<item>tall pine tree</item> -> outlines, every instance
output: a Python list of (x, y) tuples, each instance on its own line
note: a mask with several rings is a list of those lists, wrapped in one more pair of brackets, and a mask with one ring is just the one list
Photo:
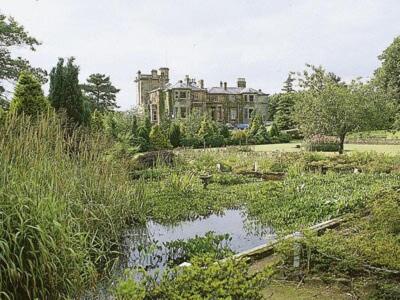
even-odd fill
[(53, 68), (50, 74), (50, 82), (49, 99), (51, 104), (57, 112), (61, 112), (65, 113), (69, 121), (76, 124), (86, 123), (88, 115), (87, 110), (81, 90), (78, 77), (79, 75), (79, 67), (74, 64), (74, 58), (72, 57), (68, 59), (67, 64), (64, 64), (64, 59), (60, 57), (56, 67)]
[(91, 74), (87, 80), (86, 84), (82, 85), (82, 88), (85, 94), (91, 103), (94, 109), (101, 111), (101, 112), (112, 111), (117, 108), (119, 108), (116, 103), (116, 95), (120, 90), (113, 86), (110, 80), (110, 77), (103, 74), (96, 73), (98, 74)]

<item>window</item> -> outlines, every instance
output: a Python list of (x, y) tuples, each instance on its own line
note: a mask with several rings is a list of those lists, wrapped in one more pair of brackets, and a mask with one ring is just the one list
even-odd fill
[(222, 106), (218, 106), (218, 120), (222, 120), (223, 119)]
[(243, 113), (243, 119), (246, 120), (250, 117), (249, 116), (248, 112), (249, 112), (247, 108), (244, 108)]
[(249, 95), (249, 101), (252, 102), (254, 101), (254, 95)]
[(244, 95), (244, 99), (247, 103), (248, 99), (248, 95)]
[(179, 95), (179, 98), (186, 98), (186, 91), (181, 91)]
[(230, 119), (232, 120), (236, 120), (237, 116), (237, 110), (232, 108), (230, 111)]
[(251, 118), (253, 114), (254, 109), (248, 109), (248, 114), (249, 118)]
[(156, 105), (152, 105), (151, 108), (151, 119), (153, 122), (157, 122), (157, 107)]
[(182, 107), (180, 108), (181, 118), (186, 118), (186, 107)]

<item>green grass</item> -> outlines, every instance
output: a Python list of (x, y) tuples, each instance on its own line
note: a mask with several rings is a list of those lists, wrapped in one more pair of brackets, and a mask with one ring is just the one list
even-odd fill
[[(400, 145), (384, 145), (362, 144), (345, 144), (344, 148), (346, 153), (359, 151), (360, 152), (374, 151), (378, 153), (384, 153), (394, 155), (400, 154)], [(303, 151), (299, 148), (296, 148), (296, 145), (301, 145), (301, 142), (293, 142), (295, 143), (281, 144), (274, 144), (258, 145), (252, 146), (253, 151), (266, 152), (280, 151), (283, 152), (296, 152)], [(326, 153), (334, 153), (332, 152), (323, 152)]]
[(61, 121), (54, 115), (34, 121), (24, 117), (15, 117), (10, 115), (0, 129), (0, 299), (50, 299), (77, 298), (96, 284), (115, 261), (122, 231), (131, 220), (140, 220), (139, 209), (143, 204), (140, 183), (132, 184), (127, 173), (121, 165), (104, 160), (104, 153), (108, 148), (107, 142), (97, 135), (88, 135), (78, 129), (72, 135), (61, 126)]

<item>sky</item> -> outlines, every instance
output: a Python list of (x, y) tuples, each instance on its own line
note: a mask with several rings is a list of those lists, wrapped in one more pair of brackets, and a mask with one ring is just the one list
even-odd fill
[[(204, 79), (206, 87), (218, 86), (220, 81), (227, 81), (229, 86), (235, 86), (237, 77), (245, 77), (249, 86), (271, 94), (280, 91), (289, 71), (302, 71), (307, 63), (323, 66), (346, 80), (358, 77), (368, 78), (379, 65), (377, 57), (400, 33), (400, 1), (394, 0), (359, 1), (337, 0), (283, 0), (279, 1), (259, 0), (114, 0), (0, 0), (0, 13), (12, 16), (26, 28), (28, 32), (42, 42), (35, 53), (18, 49), (17, 52), (30, 60), (32, 65), (50, 70), (57, 62), (58, 57), (74, 56), (80, 68), (80, 79), (83, 83), (91, 73), (103, 73), (109, 75), (114, 85), (121, 89), (116, 100), (123, 110), (133, 107), (137, 103), (134, 79), (138, 70), (145, 74), (160, 67), (169, 67), (171, 81), (175, 83), (187, 74), (192, 78)], [(46, 94), (49, 86), (44, 86)]]

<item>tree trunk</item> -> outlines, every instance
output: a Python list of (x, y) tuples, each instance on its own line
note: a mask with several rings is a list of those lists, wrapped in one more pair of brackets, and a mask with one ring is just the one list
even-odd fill
[(339, 154), (343, 154), (344, 152), (344, 147), (345, 135), (347, 134), (341, 134), (339, 137)]

